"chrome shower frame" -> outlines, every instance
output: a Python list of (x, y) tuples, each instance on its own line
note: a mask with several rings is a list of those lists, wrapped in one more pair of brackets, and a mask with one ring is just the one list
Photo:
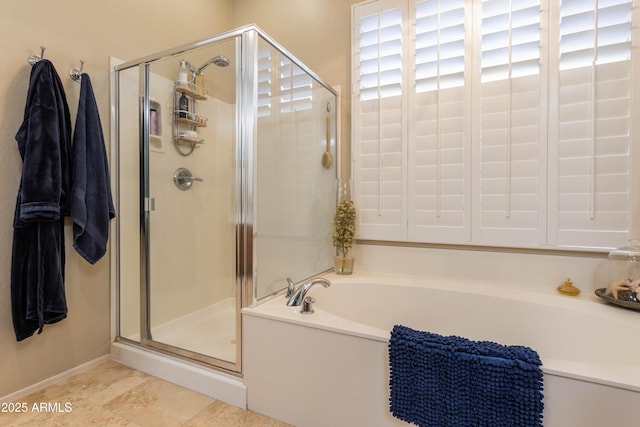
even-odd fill
[[(116, 323), (115, 340), (132, 345), (139, 346), (200, 363), (236, 375), (242, 375), (242, 349), (241, 308), (255, 303), (254, 292), (253, 263), (256, 253), (253, 244), (253, 228), (255, 213), (255, 164), (254, 159), (257, 141), (256, 129), (257, 117), (257, 62), (258, 40), (265, 41), (312, 77), (318, 83), (337, 97), (338, 93), (282, 46), (255, 25), (248, 25), (224, 33), (116, 65), (113, 69), (115, 76), (116, 94), (118, 94), (119, 72), (137, 67), (139, 71), (140, 115), (140, 238), (140, 320), (141, 342), (134, 341), (120, 336), (120, 251), (116, 249), (114, 258), (116, 305)], [(236, 91), (236, 198), (237, 202), (235, 218), (236, 224), (236, 266), (235, 270), (236, 316), (236, 361), (233, 363), (157, 342), (151, 341), (149, 308), (150, 296), (149, 260), (148, 251), (150, 242), (149, 223), (152, 202), (149, 190), (149, 156), (150, 110), (149, 68), (152, 63), (216, 43), (236, 38)], [(113, 246), (119, 249), (121, 242), (120, 227), (117, 222)], [(119, 132), (116, 132), (116, 145), (114, 152), (119, 153)], [(115, 129), (119, 129), (118, 114), (114, 114)], [(120, 168), (117, 155), (115, 168)]]

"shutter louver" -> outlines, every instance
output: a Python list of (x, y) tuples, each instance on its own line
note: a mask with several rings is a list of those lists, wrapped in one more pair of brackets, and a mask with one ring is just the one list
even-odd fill
[(453, 87), (459, 87), (464, 85), (465, 57), (464, 0), (429, 0), (417, 2), (415, 10), (416, 15), (415, 36), (415, 81), (417, 93)]
[(545, 182), (546, 133), (541, 128), (542, 112), (541, 108), (544, 84), (540, 71), (540, 2), (536, 0), (525, 0), (514, 2), (507, 0), (482, 1), (482, 14), (480, 114), (480, 163), (473, 173), (478, 183), (474, 223), (474, 239), (484, 243), (500, 245), (536, 245), (545, 242)]
[(353, 153), (356, 206), (358, 210), (358, 235), (371, 239), (406, 240), (406, 151), (402, 94), (403, 14), (400, 8), (381, 10), (382, 4), (370, 7), (359, 8), (361, 15), (357, 19), (359, 31), (356, 35), (356, 43), (358, 53), (355, 85), (359, 90), (354, 96), (354, 112), (356, 119), (354, 130), (355, 141)]
[(502, 0), (483, 0), (482, 5), (482, 22), (481, 35), (482, 39), (481, 54), (482, 71), (481, 76), (482, 82), (486, 82), (539, 74), (540, 52), (540, 0), (520, 0), (516, 1)]
[(465, 122), (468, 115), (466, 104), (469, 92), (465, 84), (465, 17), (464, 0), (428, 0), (415, 3), (415, 87), (409, 102), (409, 208), (409, 239), (415, 241), (446, 242), (468, 242), (470, 238), (470, 223), (468, 214), (470, 206), (469, 169), (470, 165), (469, 126)]
[(299, 67), (291, 62), (288, 58), (282, 56), (280, 61), (279, 68), (280, 107), (282, 113), (304, 110), (312, 109), (312, 77)]
[(271, 56), (271, 50), (270, 46), (260, 45), (258, 52), (258, 87), (257, 91), (258, 113), (259, 117), (269, 116), (271, 114), (272, 92), (272, 79)]
[(402, 9), (393, 9), (362, 18), (360, 27), (361, 31), (359, 36), (360, 44), (360, 96), (363, 101), (384, 97), (401, 96), (402, 70)]
[(555, 190), (558, 213), (552, 214), (554, 227), (550, 230), (552, 243), (567, 246), (613, 247), (625, 245), (629, 235), (631, 122), (631, 42), (632, 2), (627, 0), (588, 1), (582, 0), (563, 0), (560, 10), (559, 82), (559, 117), (557, 143), (555, 152), (557, 167), (557, 186)]

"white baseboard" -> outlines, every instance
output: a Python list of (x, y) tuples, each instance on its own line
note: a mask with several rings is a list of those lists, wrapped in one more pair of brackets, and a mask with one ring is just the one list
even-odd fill
[(90, 369), (110, 359), (110, 355), (108, 354), (95, 359), (58, 374), (37, 383), (24, 388), (15, 392), (2, 397), (0, 397), (0, 401), (5, 402), (12, 402), (48, 387), (56, 383), (82, 372)]

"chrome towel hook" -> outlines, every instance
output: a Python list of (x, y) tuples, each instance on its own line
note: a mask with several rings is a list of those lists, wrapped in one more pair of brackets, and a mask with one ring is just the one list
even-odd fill
[(81, 65), (79, 70), (75, 68), (74, 68), (69, 72), (71, 79), (77, 82), (80, 82), (83, 68), (85, 62), (84, 60), (80, 60)]
[(47, 47), (41, 46), (40, 45), (41, 52), (40, 56), (34, 54), (29, 57), (28, 60), (29, 64), (32, 66), (44, 58), (44, 52), (46, 48)]

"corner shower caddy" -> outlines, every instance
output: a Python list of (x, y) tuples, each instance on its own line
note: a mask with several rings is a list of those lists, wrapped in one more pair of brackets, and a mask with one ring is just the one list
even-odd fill
[[(185, 83), (177, 81), (174, 84), (174, 117), (173, 136), (174, 142), (179, 153), (185, 156), (191, 154), (197, 145), (203, 143), (205, 139), (194, 136), (188, 134), (192, 131), (195, 132), (198, 128), (207, 126), (208, 118), (196, 114), (196, 101), (203, 101), (207, 100), (205, 89), (192, 83)], [(189, 106), (188, 110), (183, 110), (179, 109), (179, 98), (183, 93), (189, 100)], [(185, 153), (179, 147), (183, 145), (188, 145), (192, 149)]]

